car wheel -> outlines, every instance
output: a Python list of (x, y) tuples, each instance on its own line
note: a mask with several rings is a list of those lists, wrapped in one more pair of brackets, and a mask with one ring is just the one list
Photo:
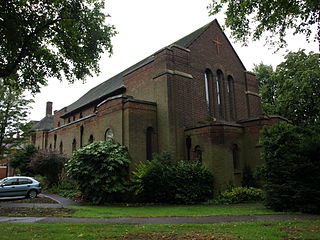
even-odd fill
[(37, 191), (35, 190), (30, 190), (27, 195), (28, 198), (33, 198), (37, 197)]

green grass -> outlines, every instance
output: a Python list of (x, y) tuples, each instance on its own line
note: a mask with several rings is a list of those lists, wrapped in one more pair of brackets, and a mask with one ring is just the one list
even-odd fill
[(215, 240), (220, 239), (227, 240), (234, 240), (238, 239), (245, 240), (272, 240), (295, 239), (304, 239), (313, 240), (320, 239), (320, 221), (279, 221), (274, 222), (248, 222), (238, 223), (194, 225), (189, 224), (181, 225), (122, 225), (100, 224), (26, 224), (0, 223), (1, 233), (0, 240), (9, 240), (13, 239), (18, 240), (41, 239), (51, 240), (52, 239), (66, 240), (81, 239), (125, 239), (149, 239), (153, 240), (160, 239), (174, 239), (178, 240), (193, 239), (201, 240), (208, 239)]
[(236, 215), (240, 215), (281, 214), (268, 209), (262, 205), (247, 205), (243, 206), (239, 205), (222, 206), (178, 206), (154, 206), (132, 207), (108, 207), (88, 206), (84, 206), (70, 207), (70, 208), (78, 211), (72, 214), (63, 214), (63, 216), (82, 217), (108, 218), (119, 217), (162, 217), (185, 216), (215, 216)]

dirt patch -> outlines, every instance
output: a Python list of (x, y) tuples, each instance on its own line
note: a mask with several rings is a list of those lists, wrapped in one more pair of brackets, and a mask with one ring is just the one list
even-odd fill
[(147, 233), (149, 234), (144, 233), (140, 234), (130, 234), (123, 237), (122, 239), (127, 240), (161, 240), (159, 239), (166, 240), (236, 240), (233, 238), (222, 237), (214, 236), (209, 236), (195, 233), (191, 235), (189, 234), (185, 235), (181, 235), (169, 233), (164, 233), (155, 232), (151, 233)]
[(57, 215), (62, 214), (71, 214), (75, 212), (76, 210), (71, 209), (59, 208), (33, 208), (13, 207), (0, 207), (0, 216), (4, 216), (33, 217), (48, 217)]
[(38, 197), (31, 199), (27, 198), (5, 199), (0, 199), (0, 203), (44, 203), (53, 204), (57, 204), (58, 202), (50, 198), (46, 197), (42, 195), (39, 195)]

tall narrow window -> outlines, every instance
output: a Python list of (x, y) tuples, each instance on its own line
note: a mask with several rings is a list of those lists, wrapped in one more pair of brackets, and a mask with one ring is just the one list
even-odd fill
[(154, 131), (152, 127), (148, 127), (147, 129), (146, 136), (146, 154), (147, 160), (152, 160), (153, 146), (153, 137)]
[(73, 139), (72, 146), (72, 152), (76, 150), (76, 139)]
[(188, 136), (186, 137), (186, 141), (187, 155), (187, 160), (190, 160), (191, 159), (190, 154), (191, 147), (192, 145), (192, 141), (190, 136)]
[(234, 81), (232, 77), (230, 76), (228, 76), (227, 83), (227, 90), (229, 106), (229, 110), (230, 120), (235, 120), (236, 116), (235, 115), (235, 103), (234, 86)]
[(201, 163), (202, 163), (202, 151), (200, 146), (198, 145), (196, 146), (195, 146), (194, 150), (195, 156), (195, 160)]
[(60, 154), (63, 154), (63, 142), (61, 140), (60, 144), (59, 149)]
[(82, 126), (80, 126), (80, 149), (83, 145), (83, 139), (84, 127)]
[(217, 71), (216, 84), (216, 93), (217, 103), (219, 114), (220, 117), (223, 118), (223, 114), (222, 97), (222, 86), (223, 78), (223, 74), (221, 70), (219, 70)]
[(56, 146), (57, 136), (58, 135), (54, 134), (54, 149), (56, 149)]
[(212, 73), (208, 68), (205, 72), (204, 76), (205, 84), (205, 92), (206, 102), (207, 112), (209, 117), (212, 117), (211, 103), (210, 90), (210, 86), (209, 88), (211, 81), (212, 83)]
[(89, 145), (91, 143), (93, 143), (94, 139), (93, 135), (91, 134), (88, 140)]
[(239, 170), (240, 168), (239, 152), (239, 149), (237, 144), (234, 144), (232, 147), (233, 164), (234, 170)]

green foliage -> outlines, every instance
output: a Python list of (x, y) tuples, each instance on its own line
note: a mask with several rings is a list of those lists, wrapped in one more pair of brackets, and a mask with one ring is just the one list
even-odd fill
[(58, 184), (60, 179), (61, 174), (64, 167), (64, 165), (67, 159), (66, 156), (63, 155), (55, 151), (39, 151), (34, 154), (34, 155), (30, 163), (30, 165), (34, 172), (41, 175), (45, 177), (47, 181), (49, 186), (51, 186), (54, 184)]
[(252, 170), (250, 166), (249, 165), (245, 165), (243, 169), (242, 187), (258, 187), (258, 185), (259, 185), (255, 175)]
[(250, 38), (257, 40), (264, 36), (266, 37), (266, 41), (272, 45), (277, 45), (280, 47), (286, 45), (285, 37), (287, 29), (293, 29), (295, 34), (300, 33), (304, 34), (308, 40), (314, 34), (314, 39), (320, 41), (320, 33), (319, 24), (317, 34), (311, 33), (312, 29), (317, 26), (320, 13), (319, 2), (318, 0), (302, 0), (298, 1), (282, 0), (257, 1), (247, 0), (238, 1), (228, 0), (212, 0), (212, 3), (208, 7), (209, 15), (214, 15), (220, 12), (227, 4), (225, 15), (225, 25), (230, 28), (234, 38), (241, 41), (246, 44)]
[(118, 143), (111, 141), (100, 141), (87, 145), (80, 149), (74, 152), (72, 158), (66, 163), (67, 171), (67, 175), (76, 181), (83, 196), (87, 200), (95, 204), (100, 204), (109, 201), (117, 200), (118, 195), (127, 191), (128, 179), (129, 178), (128, 169), (130, 161), (128, 150)]
[(320, 137), (319, 128), (303, 128), (283, 123), (281, 123), (268, 128), (263, 129), (263, 137), (261, 141), (263, 146), (263, 151), (262, 156), (265, 161), (265, 177), (266, 203), (275, 210), (282, 211), (298, 211), (320, 213), (320, 184), (319, 186), (320, 178)]
[(214, 198), (214, 203), (219, 204), (232, 204), (243, 203), (254, 202), (263, 201), (264, 197), (264, 192), (260, 189), (249, 187), (250, 188), (244, 187), (236, 187), (230, 189), (223, 192), (215, 199)]
[(273, 72), (271, 66), (261, 64), (255, 67), (254, 71), (257, 75), (257, 79), (260, 83), (260, 91), (262, 99), (263, 109), (266, 114), (278, 114), (285, 117), (297, 125), (302, 126), (314, 125), (320, 122), (320, 65), (319, 54), (311, 53), (307, 54), (302, 50), (294, 53), (290, 53), (285, 57), (285, 61), (277, 66), (276, 71)]
[(5, 154), (9, 154), (14, 150), (18, 148), (24, 143), (26, 142), (30, 128), (30, 124), (27, 124), (26, 122), (30, 107), (29, 105), (33, 100), (27, 100), (23, 94), (23, 92), (19, 90), (14, 90), (5, 85), (0, 77), (0, 158)]
[(37, 151), (36, 147), (34, 145), (30, 144), (28, 145), (27, 145), (23, 148), (16, 151), (12, 156), (9, 161), (9, 163), (10, 167), (14, 168), (17, 170), (19, 170), (20, 174), (24, 176), (33, 176), (34, 174), (34, 172), (30, 165), (30, 163), (34, 155)]
[(138, 195), (142, 193), (144, 189), (143, 188), (143, 178), (148, 170), (152, 164), (152, 162), (147, 160), (146, 162), (141, 162), (137, 165), (136, 170), (132, 172), (132, 178), (131, 180), (133, 184), (133, 191), (135, 195)]
[(70, 199), (76, 200), (80, 198), (81, 197), (81, 193), (78, 189), (77, 183), (73, 180), (66, 178), (62, 180), (57, 184), (51, 186), (47, 186), (46, 191), (54, 194), (58, 194), (60, 196)]
[(204, 201), (213, 196), (213, 177), (209, 170), (199, 163), (194, 163), (182, 161), (175, 162), (171, 160), (170, 154), (166, 152), (154, 156), (154, 159), (150, 162), (144, 165), (140, 165), (136, 172), (140, 173), (138, 182), (134, 177), (134, 182), (139, 190), (145, 201), (150, 202), (173, 203), (192, 203)]
[(48, 77), (58, 78), (59, 80), (66, 79), (70, 82), (77, 80), (85, 80), (85, 77), (99, 72), (98, 62), (102, 53), (105, 51), (112, 53), (112, 47), (110, 38), (115, 35), (114, 26), (105, 24), (108, 16), (104, 12), (104, 0), (55, 0), (47, 1), (35, 0), (31, 1), (11, 0), (0, 5), (0, 60), (0, 78), (4, 79), (6, 85), (9, 85), (14, 88), (22, 88), (31, 90), (34, 92), (38, 92), (41, 85), (46, 85)]

